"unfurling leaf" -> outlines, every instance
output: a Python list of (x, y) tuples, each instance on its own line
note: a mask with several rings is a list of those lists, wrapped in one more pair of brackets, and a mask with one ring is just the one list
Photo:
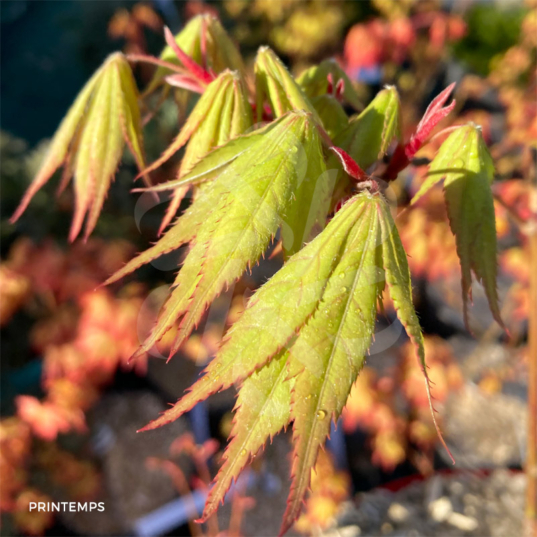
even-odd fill
[(331, 94), (337, 87), (342, 85), (342, 98), (356, 110), (362, 110), (363, 107), (351, 81), (341, 66), (333, 59), (323, 60), (320, 64), (311, 67), (303, 72), (298, 78), (297, 81), (307, 96), (311, 99), (327, 94)]
[[(182, 51), (199, 64), (217, 74), (227, 69), (239, 71), (244, 77), (245, 73), (245, 67), (239, 52), (234, 44), (217, 19), (209, 15), (200, 15), (190, 20), (183, 29), (175, 37), (175, 41)], [(146, 94), (152, 92), (164, 83), (166, 77), (174, 72), (166, 67), (159, 66), (145, 92)], [(182, 66), (173, 49), (168, 45), (163, 50), (160, 56), (161, 60), (175, 65)]]
[[(342, 149), (349, 154), (362, 170), (366, 170), (387, 152), (392, 141), (401, 136), (400, 103), (396, 88), (388, 87), (379, 92), (367, 107), (358, 115), (351, 118), (347, 127), (334, 138), (334, 145)], [(351, 188), (352, 182), (346, 174), (339, 172), (337, 180), (334, 198), (337, 200), (342, 198)], [(334, 155), (329, 161), (328, 168), (342, 168)]]
[(152, 429), (173, 421), (201, 400), (236, 383), (241, 383), (231, 441), (224, 455), (224, 462), (209, 497), (201, 520), (205, 520), (216, 511), (232, 481), (269, 438), (293, 421), (294, 452), (292, 470), (293, 480), (281, 533), (287, 530), (299, 514), (319, 449), (329, 434), (331, 421), (339, 417), (362, 366), (373, 335), (377, 304), (386, 283), (400, 319), (417, 348), (417, 354), (425, 374), (423, 339), (412, 301), (409, 270), (405, 254), (387, 204), (382, 195), (365, 192), (355, 196), (336, 214), (324, 231), (297, 253), (262, 287), (252, 296), (245, 311), (229, 331), (218, 354), (209, 364), (204, 374), (174, 406), (144, 429)]
[(322, 121), (324, 127), (329, 136), (333, 139), (348, 126), (348, 117), (343, 108), (337, 99), (329, 94), (311, 98), (311, 102)]
[(443, 107), (455, 87), (455, 83), (453, 83), (444, 90), (431, 102), (417, 127), (416, 131), (411, 137), (405, 148), (405, 154), (408, 160), (410, 161), (428, 138), (433, 130), (439, 122), (447, 116), (455, 106), (456, 102), (454, 99), (450, 105)]
[[(253, 123), (251, 107), (249, 103), (247, 89), (240, 75), (236, 72), (224, 71), (219, 77), (209, 84), (176, 138), (159, 159), (148, 168), (145, 173), (152, 171), (166, 161), (183, 146), (188, 142), (178, 173), (179, 179), (197, 162), (214, 148), (225, 143), (250, 129)], [(181, 185), (175, 190), (173, 199), (169, 207), (161, 226), (161, 231), (168, 225), (177, 212), (180, 203), (186, 192), (186, 185)]]
[[(279, 227), (286, 223), (292, 228), (298, 220), (304, 237), (308, 237), (315, 223), (324, 221), (329, 194), (319, 134), (310, 114), (298, 111), (289, 113), (261, 130), (234, 140), (211, 153), (199, 163), (199, 167), (210, 175), (216, 166), (219, 172), (214, 181), (199, 193), (192, 205), (157, 244), (130, 263), (108, 281), (113, 281), (163, 253), (179, 247), (192, 240), (192, 247), (176, 280), (174, 289), (163, 309), (156, 326), (140, 349), (149, 350), (181, 318), (177, 337), (170, 354), (175, 352), (198, 324), (207, 306), (225, 288), (239, 278), (247, 267), (256, 263), (269, 245)], [(225, 157), (225, 161), (218, 162), (217, 155)], [(196, 175), (196, 165), (190, 173)]]
[(56, 132), (44, 161), (37, 175), (25, 194), (11, 221), (16, 221), (23, 212), (36, 192), (47, 182), (59, 167), (64, 166), (64, 175), (62, 179), (62, 189), (74, 175), (75, 212), (69, 237), (72, 241), (78, 236), (86, 216), (85, 237), (89, 236), (95, 226), (106, 195), (122, 155), (126, 142), (140, 169), (144, 168), (142, 128), (138, 103), (138, 92), (128, 63), (122, 53), (115, 53), (109, 57), (81, 91)]
[(262, 120), (265, 102), (267, 98), (274, 117), (280, 117), (291, 110), (304, 110), (311, 113), (315, 120), (321, 125), (321, 121), (316, 111), (295, 80), (281, 61), (269, 47), (261, 47), (258, 52), (255, 65), (257, 100), (257, 121)]
[[(238, 72), (224, 71), (207, 89), (190, 115), (181, 132), (190, 130), (190, 139), (181, 163), (180, 176), (191, 169), (195, 163), (216, 147), (224, 144), (229, 140), (247, 132), (253, 125), (252, 109), (249, 103), (247, 89), (243, 80)], [(210, 97), (209, 92), (214, 83), (218, 83), (216, 92), (212, 95), (213, 102), (209, 101)]]
[(354, 159), (346, 152), (340, 147), (332, 146), (330, 149), (336, 154), (339, 159), (344, 170), (348, 176), (360, 182), (366, 180), (367, 180), (368, 176), (360, 167)]
[(441, 121), (452, 111), (456, 104), (454, 99), (449, 106), (444, 106), (455, 86), (454, 82), (435, 97), (428, 107), (417, 127), (415, 132), (406, 145), (400, 142), (397, 146), (392, 155), (388, 166), (384, 173), (384, 177), (389, 181), (396, 179), (398, 174), (409, 164), (419, 150), (427, 140), (432, 132), (438, 124)]
[(483, 285), (494, 319), (503, 327), (499, 306), (496, 286), (497, 266), (497, 255), (495, 214), (491, 186), (494, 176), (494, 164), (478, 126), (471, 124), (456, 129), (444, 142), (431, 164), (426, 179), (412, 200), (412, 205), (437, 183), (444, 178), (444, 193), (451, 229), (455, 236), (462, 274), (462, 291), (465, 323), (468, 327), (468, 300), (471, 296), (471, 270)]
[(394, 138), (400, 138), (401, 134), (400, 109), (400, 101), (395, 87), (387, 87), (378, 93), (371, 103), (358, 115), (350, 119), (348, 127), (334, 140), (334, 144), (348, 152), (351, 156), (363, 169), (367, 169), (387, 152), (390, 145)]

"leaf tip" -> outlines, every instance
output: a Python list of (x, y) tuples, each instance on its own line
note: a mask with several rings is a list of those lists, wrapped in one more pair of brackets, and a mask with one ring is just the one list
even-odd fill
[(429, 406), (433, 423), (438, 437), (442, 445), (446, 451), (454, 466), (456, 462), (452, 454), (445, 441), (435, 416), (436, 409), (434, 408), (432, 400), (433, 398), (431, 392), (431, 382), (427, 373), (425, 367), (421, 366), (424, 375), (424, 379), (428, 401)]

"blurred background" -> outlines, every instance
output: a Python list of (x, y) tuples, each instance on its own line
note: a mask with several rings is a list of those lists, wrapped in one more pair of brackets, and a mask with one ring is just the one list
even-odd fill
[[(156, 0), (152, 1), (0, 1), (1, 29), (1, 217), (0, 310), (1, 344), (0, 501), (2, 535), (220, 535), (276, 536), (289, 484), (289, 434), (280, 434), (232, 488), (218, 518), (201, 527), (194, 524), (231, 428), (234, 393), (217, 394), (169, 427), (138, 435), (134, 432), (178, 398), (213, 355), (226, 328), (240, 312), (250, 293), (282, 264), (278, 259), (268, 260), (215, 302), (199, 330), (167, 365), (160, 354), (128, 364), (128, 360), (154, 320), (177, 270), (178, 256), (170, 255), (145, 267), (124, 282), (95, 290), (104, 279), (154, 240), (167, 203), (145, 206), (130, 190), (137, 167), (126, 153), (92, 238), (67, 244), (73, 201), (69, 189), (57, 197), (52, 184), (41, 190), (16, 226), (7, 222), (38, 168), (53, 133), (81, 87), (112, 50), (160, 55), (164, 23), (177, 33), (191, 17), (207, 12), (219, 18), (251, 67), (258, 46), (269, 44), (296, 75), (320, 60), (333, 56), (345, 68), (365, 105), (386, 84), (395, 84), (401, 97), (406, 139), (412, 132), (431, 99), (453, 81), (458, 105), (446, 124), (479, 123), (496, 163), (495, 203), (499, 248), (499, 292), (509, 340), (493, 322), (481, 288), (475, 285), (471, 336), (463, 325), (459, 264), (439, 188), (398, 220), (412, 273), (416, 304), (426, 336), (426, 350), (441, 427), (458, 464), (453, 468), (437, 441), (419, 371), (406, 338), (389, 305), (379, 314), (377, 338), (327, 450), (320, 454), (310, 496), (291, 534), (355, 537), (361, 535), (449, 535), (514, 536), (522, 533), (525, 480), (522, 470), (526, 447), (529, 287), (531, 268), (529, 252), (530, 183), (535, 173), (537, 5), (536, 1), (406, 0), (337, 1), (319, 0), (231, 0), (216, 2)], [(155, 160), (178, 132), (186, 110), (170, 97), (144, 129), (148, 162)], [(427, 164), (440, 144), (432, 142), (393, 186), (399, 205), (404, 206), (424, 179)], [(30, 501), (104, 501), (105, 513), (29, 512)], [(151, 66), (134, 66), (140, 89), (152, 78)]]

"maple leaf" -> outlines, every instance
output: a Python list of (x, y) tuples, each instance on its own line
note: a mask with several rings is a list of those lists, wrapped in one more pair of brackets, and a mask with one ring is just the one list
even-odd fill
[[(315, 224), (319, 224), (318, 231), (324, 227), (324, 221), (329, 209), (329, 199), (324, 193), (327, 186), (331, 193), (336, 178), (331, 174), (327, 174), (323, 180), (318, 181), (320, 166), (317, 161), (306, 164), (309, 160), (301, 158), (302, 168), (297, 170), (299, 174), (298, 187), (295, 196), (303, 200), (303, 205), (301, 210), (288, 214), (282, 230), (282, 244), (285, 258), (289, 257), (300, 249), (303, 243), (310, 238), (311, 232)], [(322, 128), (323, 123), (315, 108), (302, 91), (300, 87), (274, 52), (269, 47), (261, 47), (258, 52), (255, 65), (258, 121), (263, 118), (264, 107), (266, 98), (276, 118), (293, 110), (303, 110), (309, 112), (316, 123)]]
[(252, 126), (253, 122), (251, 110), (248, 99), (247, 89), (239, 73), (226, 70), (209, 85), (192, 111), (180, 132), (161, 157), (147, 168), (145, 172), (149, 172), (160, 166), (175, 153), (190, 139), (190, 143), (181, 162), (180, 175), (189, 169), (212, 149), (243, 133)]
[(236, 402), (231, 439), (223, 457), (223, 462), (206, 502), (203, 519), (207, 519), (211, 514), (217, 510), (233, 481), (250, 461), (265, 444), (267, 437), (271, 440), (281, 429), (286, 427), (290, 421), (291, 392), (293, 384), (293, 379), (287, 379), (288, 373), (285, 352), (274, 358), (266, 366), (255, 372), (243, 382)]
[(431, 102), (416, 129), (416, 131), (411, 137), (405, 148), (405, 154), (409, 162), (428, 138), (438, 123), (448, 115), (452, 111), (456, 104), (454, 99), (449, 106), (444, 106), (455, 86), (454, 82), (444, 90)]
[(87, 214), (84, 236), (88, 237), (95, 226), (106, 195), (119, 163), (126, 142), (140, 169), (144, 168), (142, 128), (138, 103), (138, 91), (127, 60), (120, 52), (111, 55), (89, 81), (79, 94), (60, 125), (53, 138), (43, 164), (10, 221), (15, 222), (22, 214), (35, 194), (63, 164), (64, 170), (60, 190), (64, 189), (74, 175), (75, 211), (69, 237), (72, 242), (78, 235)]
[(256, 59), (255, 66), (257, 111), (257, 118), (259, 122), (263, 117), (265, 100), (268, 99), (272, 112), (276, 118), (292, 110), (304, 110), (310, 112), (315, 120), (320, 124), (322, 123), (315, 109), (298, 84), (281, 61), (269, 47), (264, 46), (259, 49)]
[(401, 136), (400, 103), (396, 87), (390, 86), (380, 91), (366, 108), (358, 115), (350, 119), (348, 127), (334, 140), (334, 144), (348, 152), (355, 161), (365, 170), (369, 167), (386, 153), (392, 140)]
[(311, 102), (322, 121), (324, 127), (329, 136), (333, 139), (347, 127), (349, 121), (346, 113), (339, 101), (334, 96), (326, 94), (311, 98)]
[[(396, 89), (392, 87), (387, 87), (378, 93), (368, 106), (358, 115), (351, 117), (347, 126), (334, 137), (334, 146), (341, 149), (346, 153), (357, 163), (362, 170), (366, 170), (387, 152), (393, 139), (401, 137), (400, 102)], [(353, 183), (348, 174), (339, 172), (333, 197), (336, 201), (344, 197), (349, 191)], [(341, 169), (340, 160), (342, 155), (338, 154), (339, 159), (334, 156), (328, 160), (327, 167)]]
[(317, 65), (313, 66), (306, 70), (298, 77), (297, 81), (306, 95), (310, 99), (335, 92), (339, 86), (341, 89), (341, 98), (357, 110), (362, 110), (363, 106), (351, 81), (341, 66), (333, 59), (327, 59)]
[[(182, 51), (195, 62), (217, 74), (227, 69), (235, 70), (245, 75), (246, 71), (240, 54), (235, 45), (216, 18), (207, 14), (202, 14), (191, 19), (182, 30), (175, 37), (175, 42)], [(144, 93), (149, 94), (164, 84), (167, 76), (171, 75), (176, 71), (161, 64), (157, 69)], [(159, 59), (173, 66), (185, 67), (170, 44), (168, 44), (161, 53)], [(167, 86), (165, 93), (169, 92)]]
[(442, 179), (444, 180), (444, 194), (451, 229), (456, 238), (457, 252), (460, 261), (462, 276), (463, 313), (466, 326), (469, 327), (468, 310), (468, 301), (471, 300), (472, 271), (484, 288), (493, 317), (504, 328), (499, 307), (496, 285), (497, 269), (497, 249), (494, 205), (491, 184), (494, 178), (494, 164), (478, 127), (472, 123), (458, 128), (445, 140), (430, 165), (426, 179), (410, 203), (414, 204)]
[[(218, 197), (227, 193), (226, 185), (215, 181), (207, 191), (201, 193), (195, 200), (196, 206), (189, 207), (158, 242), (134, 258), (123, 267), (106, 280), (105, 285), (115, 282), (144, 265), (159, 257), (175, 250), (194, 239), (198, 228), (202, 225), (206, 217), (216, 205)], [(196, 184), (207, 183), (222, 173), (240, 156), (251, 149), (256, 143), (260, 143), (264, 134), (272, 126), (255, 131), (251, 134), (239, 137), (212, 151), (196, 165), (184, 177), (151, 187), (152, 191), (165, 191)]]
[[(114, 281), (154, 258), (192, 240), (192, 246), (176, 279), (172, 293), (162, 311), (156, 326), (137, 353), (150, 349), (181, 318), (177, 337), (170, 354), (175, 352), (199, 322), (208, 304), (226, 287), (239, 278), (247, 267), (257, 262), (283, 223), (299, 221), (307, 237), (316, 222), (324, 220), (329, 195), (320, 137), (310, 114), (295, 110), (252, 134), (237, 138), (212, 152), (187, 174), (186, 180), (217, 172), (215, 180), (199, 193), (191, 206), (157, 244), (141, 255), (109, 279), (107, 283)], [(299, 184), (301, 180), (311, 186), (304, 188)], [(311, 209), (308, 205), (310, 199), (314, 200)], [(167, 187), (160, 185), (154, 189)]]
[[(177, 136), (161, 157), (146, 169), (144, 173), (148, 173), (161, 165), (188, 142), (178, 173), (179, 178), (192, 168), (195, 164), (215, 147), (225, 144), (228, 140), (246, 132), (253, 124), (252, 113), (248, 98), (247, 88), (239, 73), (226, 70), (217, 78), (209, 84), (189, 116), (183, 127)], [(175, 215), (184, 196), (188, 189), (188, 185), (181, 185), (175, 189), (172, 201), (161, 224), (160, 233), (170, 222)]]
[(425, 367), (422, 333), (413, 307), (409, 272), (405, 254), (387, 204), (381, 195), (364, 192), (357, 195), (344, 205), (322, 233), (298, 252), (262, 287), (252, 296), (245, 311), (229, 331), (220, 350), (207, 367), (205, 373), (175, 405), (142, 430), (153, 429), (175, 420), (201, 400), (236, 383), (242, 383), (237, 402), (232, 438), (224, 456), (224, 463), (209, 496), (202, 518), (206, 520), (217, 508), (230, 484), (268, 438), (293, 421), (294, 452), (292, 472), (293, 481), (282, 529), (284, 534), (299, 514), (319, 449), (329, 434), (331, 419), (337, 421), (364, 361), (374, 330), (377, 303), (386, 284), (400, 320), (416, 347), (420, 365), (425, 376), (427, 393), (429, 388)]
[(431, 102), (419, 123), (414, 134), (406, 144), (399, 143), (394, 151), (384, 175), (388, 180), (392, 180), (396, 179), (399, 172), (406, 168), (418, 151), (428, 139), (431, 133), (440, 121), (441, 121), (455, 108), (456, 102), (454, 99), (449, 106), (444, 106), (455, 86), (454, 82), (438, 95)]

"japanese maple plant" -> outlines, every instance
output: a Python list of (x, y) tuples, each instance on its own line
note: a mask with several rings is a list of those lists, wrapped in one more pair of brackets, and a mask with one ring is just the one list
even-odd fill
[[(374, 333), (377, 309), (385, 290), (412, 343), (423, 372), (427, 396), (431, 399), (422, 332), (414, 307), (407, 258), (385, 192), (453, 108), (455, 101), (446, 106), (454, 86), (450, 86), (433, 100), (411, 138), (403, 141), (399, 98), (395, 87), (385, 87), (363, 110), (352, 82), (335, 61), (323, 61), (295, 79), (271, 49), (263, 46), (256, 56), (253, 74), (248, 72), (238, 51), (217, 20), (206, 15), (195, 18), (175, 37), (165, 29), (166, 46), (160, 57), (112, 54), (86, 84), (58, 129), (42, 166), (12, 219), (18, 219), (35, 193), (62, 166), (61, 189), (73, 181), (76, 203), (70, 239), (75, 240), (85, 224), (84, 237), (92, 232), (126, 144), (146, 181), (146, 191), (172, 193), (161, 231), (168, 229), (155, 244), (129, 262), (105, 283), (112, 283), (159, 256), (189, 244), (188, 252), (157, 322), (133, 358), (146, 353), (171, 329), (177, 330), (170, 356), (176, 353), (202, 319), (210, 303), (262, 257), (276, 240), (285, 260), (282, 268), (251, 296), (244, 311), (228, 331), (203, 375), (175, 405), (142, 430), (154, 429), (175, 420), (209, 395), (236, 385), (239, 390), (230, 440), (200, 521), (214, 514), (233, 481), (270, 438), (292, 423), (293, 447), (290, 494), (280, 533), (285, 533), (299, 515), (319, 450), (340, 415), (364, 361)], [(471, 124), (445, 129), (436, 135), (445, 138), (412, 204), (443, 179), (445, 202), (460, 261), (465, 319), (471, 294), (472, 272), (483, 286), (494, 318), (501, 324), (496, 287), (496, 228), (491, 187), (494, 165), (478, 126)], [(198, 93), (199, 99), (174, 140), (155, 163), (147, 167), (143, 154), (142, 113), (156, 93), (160, 102), (173, 91), (187, 98)], [(151, 187), (149, 173), (186, 146), (175, 178)], [(148, 88), (140, 96), (130, 67), (135, 62), (149, 62), (158, 66)], [(190, 189), (193, 195), (191, 204), (179, 215), (181, 202)]]

